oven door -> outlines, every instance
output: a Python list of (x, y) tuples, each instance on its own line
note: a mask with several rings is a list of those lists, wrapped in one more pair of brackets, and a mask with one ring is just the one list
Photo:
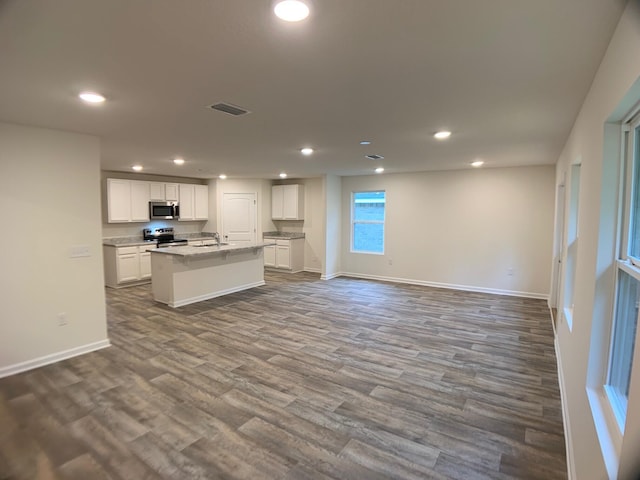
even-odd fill
[(150, 216), (151, 219), (179, 219), (179, 205), (175, 202), (149, 202)]

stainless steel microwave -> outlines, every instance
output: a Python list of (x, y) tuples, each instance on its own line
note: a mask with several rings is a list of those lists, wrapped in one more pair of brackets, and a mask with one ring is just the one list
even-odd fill
[(165, 201), (161, 202), (149, 202), (149, 211), (150, 219), (179, 219), (179, 206), (178, 202), (170, 201)]

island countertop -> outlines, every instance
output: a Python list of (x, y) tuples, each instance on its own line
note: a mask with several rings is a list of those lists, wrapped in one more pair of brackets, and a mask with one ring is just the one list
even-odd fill
[(209, 256), (227, 253), (239, 253), (259, 249), (274, 243), (268, 242), (263, 243), (247, 244), (228, 244), (219, 246), (215, 243), (199, 246), (178, 246), (159, 248), (148, 250), (154, 254), (161, 254), (187, 258), (192, 258)]

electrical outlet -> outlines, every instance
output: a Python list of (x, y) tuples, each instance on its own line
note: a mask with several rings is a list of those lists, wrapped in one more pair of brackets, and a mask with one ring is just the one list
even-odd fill
[(514, 269), (512, 268), (508, 268), (507, 271), (507, 275), (509, 276), (513, 276), (514, 274)]
[(57, 315), (58, 325), (59, 326), (64, 326), (68, 324), (68, 317), (66, 312), (62, 312)]
[(388, 265), (391, 265), (389, 266), (393, 265), (393, 260), (391, 259), (388, 260)]

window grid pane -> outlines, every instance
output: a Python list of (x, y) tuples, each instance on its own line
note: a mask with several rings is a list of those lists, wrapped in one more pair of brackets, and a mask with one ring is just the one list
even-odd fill
[(638, 303), (640, 299), (640, 282), (620, 269), (619, 276), (618, 291), (613, 331), (612, 353), (608, 384), (617, 396), (624, 399), (624, 406), (628, 397), (632, 360), (635, 346), (638, 312)]
[(634, 135), (634, 159), (633, 174), (632, 193), (633, 197), (631, 206), (630, 225), (631, 234), (630, 237), (628, 255), (636, 259), (640, 259), (640, 171), (640, 163), (638, 160), (640, 157), (640, 127), (636, 127)]
[(380, 254), (384, 252), (384, 227), (386, 196), (384, 191), (376, 191), (372, 192), (354, 192), (353, 196), (352, 211), (352, 251), (364, 253), (378, 253)]

